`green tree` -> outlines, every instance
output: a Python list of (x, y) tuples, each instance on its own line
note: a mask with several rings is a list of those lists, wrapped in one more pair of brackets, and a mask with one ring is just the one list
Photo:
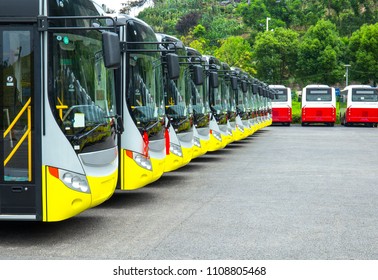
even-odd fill
[(200, 18), (200, 14), (199, 14), (195, 12), (191, 12), (187, 14), (180, 18), (175, 27), (179, 34), (183, 35), (188, 33), (190, 29), (194, 28), (197, 24)]
[(297, 77), (305, 83), (323, 83), (331, 85), (334, 84), (340, 80), (344, 72), (343, 65), (339, 62), (342, 55), (343, 46), (335, 25), (329, 21), (325, 20), (319, 20), (315, 26), (310, 27), (303, 37), (303, 38), (299, 45), (297, 67)]
[(350, 59), (349, 63), (353, 66), (350, 67), (351, 78), (359, 81), (362, 83), (372, 83), (376, 86), (378, 79), (378, 23), (372, 25), (363, 25), (359, 30), (354, 32), (351, 37), (349, 43), (349, 55)]
[(252, 49), (248, 42), (244, 38), (240, 36), (231, 36), (226, 39), (222, 41), (221, 45), (215, 52), (215, 56), (222, 61), (227, 63), (232, 67), (237, 67), (242, 69), (246, 72), (254, 76), (256, 72), (253, 67), (252, 60)]
[(250, 27), (255, 30), (262, 31), (264, 31), (266, 27), (265, 26), (265, 21), (267, 17), (270, 17), (270, 15), (263, 0), (255, 0), (249, 4), (243, 3), (239, 4), (236, 9), (236, 12), (242, 17), (244, 24)]
[(283, 28), (278, 28), (271, 32), (264, 32), (259, 34), (256, 38), (254, 46), (254, 53), (257, 75), (258, 78), (272, 84), (283, 83), (287, 83), (290, 78), (294, 75), (296, 68), (297, 54), (299, 41), (297, 32)]
[(200, 24), (199, 24), (191, 30), (187, 36), (182, 36), (181, 39), (184, 43), (186, 45), (195, 49), (201, 53), (204, 54), (208, 53), (212, 53), (210, 49), (209, 48), (210, 45), (208, 40), (204, 38), (207, 32), (205, 27)]

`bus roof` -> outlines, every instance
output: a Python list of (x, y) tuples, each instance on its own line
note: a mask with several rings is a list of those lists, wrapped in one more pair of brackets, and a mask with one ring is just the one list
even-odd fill
[(369, 85), (349, 85), (347, 86), (342, 90), (345, 90), (355, 88), (370, 88), (368, 89), (372, 88), (376, 88)]
[(312, 85), (308, 85), (303, 88), (329, 88), (329, 86), (328, 85), (324, 85), (310, 84)]
[(283, 85), (269, 85), (270, 88), (288, 88)]

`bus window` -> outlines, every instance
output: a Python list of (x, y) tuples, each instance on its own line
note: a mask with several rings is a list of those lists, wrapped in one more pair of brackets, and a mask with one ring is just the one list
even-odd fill
[(331, 89), (308, 89), (307, 92), (306, 97), (306, 101), (332, 101)]
[(352, 101), (355, 102), (377, 102), (378, 100), (378, 89), (353, 89), (352, 92)]

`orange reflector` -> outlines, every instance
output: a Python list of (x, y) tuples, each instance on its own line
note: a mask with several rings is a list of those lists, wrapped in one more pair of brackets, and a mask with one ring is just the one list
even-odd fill
[(133, 152), (129, 150), (125, 150), (126, 155), (130, 158), (133, 159)]
[(48, 169), (49, 167), (49, 171), (51, 175), (59, 179), (59, 172), (58, 168), (52, 167), (49, 166)]

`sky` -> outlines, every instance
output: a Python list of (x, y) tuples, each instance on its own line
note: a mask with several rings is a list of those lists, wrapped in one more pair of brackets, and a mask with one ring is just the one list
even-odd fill
[(113, 9), (117, 11), (119, 11), (120, 7), (121, 9), (122, 7), (121, 3), (125, 3), (128, 1), (126, 0), (98, 0), (96, 1), (100, 4), (105, 4), (108, 8)]
[[(123, 3), (128, 3), (129, 1), (131, 2), (134, 0), (97, 0), (95, 1), (99, 4), (105, 4), (108, 9), (111, 9), (116, 11), (117, 13), (123, 6), (120, 4)], [(135, 16), (143, 9), (139, 8), (135, 8), (131, 11), (130, 15), (133, 16)], [(145, 7), (147, 7), (153, 5), (153, 1), (147, 1), (145, 5)]]

